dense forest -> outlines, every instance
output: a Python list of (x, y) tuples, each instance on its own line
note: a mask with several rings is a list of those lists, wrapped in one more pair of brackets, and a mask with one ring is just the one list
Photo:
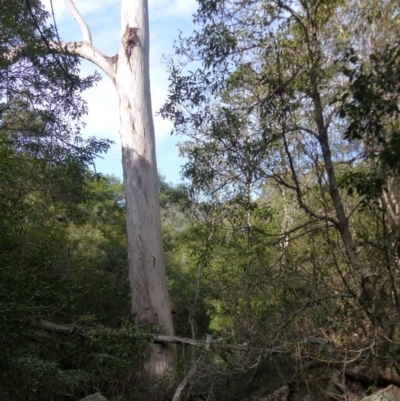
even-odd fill
[[(395, 0), (199, 0), (193, 35), (176, 41), (175, 55), (169, 63), (170, 83), (168, 97), (159, 113), (174, 123), (174, 134), (179, 136), (185, 182), (175, 186), (159, 175), (159, 195), (163, 244), (175, 338), (163, 338), (156, 326), (136, 324), (132, 315), (126, 232), (126, 197), (122, 180), (94, 172), (95, 158), (107, 152), (111, 142), (81, 136), (87, 106), (80, 95), (99, 80), (98, 74), (81, 78), (78, 58), (66, 53), (48, 51), (59, 33), (39, 0), (24, 1), (0, 0), (0, 401), (73, 401), (95, 394), (91, 400), (216, 400), (225, 401), (400, 400), (400, 301), (400, 4)], [(148, 357), (157, 343), (176, 342), (177, 370), (173, 377), (151, 378), (146, 374)], [(12, 63), (10, 54), (25, 53)]]

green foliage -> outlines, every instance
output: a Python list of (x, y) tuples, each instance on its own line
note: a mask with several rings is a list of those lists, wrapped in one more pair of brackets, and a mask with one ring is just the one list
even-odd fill
[(175, 186), (167, 183), (163, 177), (159, 177), (160, 197), (162, 224), (163, 241), (169, 288), (173, 313), (174, 326), (176, 334), (185, 337), (192, 337), (201, 338), (207, 331), (209, 320), (208, 310), (204, 300), (208, 289), (195, 278), (200, 274), (201, 263), (193, 251), (193, 247), (199, 247), (199, 237), (192, 223), (193, 219), (190, 212), (190, 204), (188, 197), (187, 188), (183, 184)]
[[(110, 396), (135, 397), (139, 392), (141, 370), (151, 341), (146, 333), (139, 333), (129, 321), (130, 304), (126, 248), (123, 185), (113, 177), (102, 177), (90, 171), (95, 157), (108, 149), (110, 140), (82, 139), (80, 118), (86, 113), (86, 105), (81, 97), (81, 92), (98, 80), (97, 75), (81, 79), (79, 75), (77, 59), (61, 54), (49, 54), (43, 42), (57, 39), (53, 27), (46, 25), (47, 14), (39, 1), (23, 2), (2, 1), (0, 24), (0, 232), (0, 399), (43, 400), (77, 399), (89, 394), (95, 388)], [(22, 57), (10, 62), (9, 58), (16, 46), (23, 46)], [(42, 321), (58, 323), (52, 331), (43, 326)], [(59, 329), (63, 324), (72, 325), (70, 333)]]
[(362, 171), (348, 171), (343, 174), (338, 180), (339, 187), (346, 188), (349, 195), (352, 196), (359, 195), (364, 196), (368, 199), (377, 199), (381, 194), (383, 188), (385, 184), (385, 180), (381, 177), (375, 175), (377, 174), (371, 172), (367, 170)]
[[(78, 336), (69, 336), (40, 332), (38, 327), (32, 326), (30, 332), (31, 345), (29, 349), (21, 348), (18, 355), (9, 355), (3, 360), (2, 391), (19, 399), (64, 399), (61, 397), (82, 397), (90, 392), (92, 388), (96, 388), (109, 395), (122, 394), (126, 397), (133, 397), (141, 391), (140, 375), (151, 341), (145, 332), (140, 332), (128, 321), (124, 321), (119, 328), (111, 329), (97, 324), (81, 322), (77, 324), (85, 324), (85, 337)], [(19, 345), (24, 344), (20, 339)]]
[[(271, 389), (257, 384), (265, 377), (269, 383), (290, 383), (300, 395), (308, 389), (321, 398), (321, 386), (330, 370), (326, 362), (335, 364), (359, 357), (372, 363), (399, 365), (396, 322), (399, 316), (399, 196), (398, 139), (399, 51), (393, 42), (398, 3), (370, 1), (364, 8), (354, 1), (200, 1), (195, 20), (202, 28), (178, 44), (176, 52), (182, 59), (172, 61), (170, 93), (161, 114), (174, 122), (175, 131), (185, 137), (179, 148), (186, 159), (183, 172), (190, 184), (175, 186), (158, 177), (165, 257), (176, 335), (201, 339), (211, 333), (222, 340), (198, 359), (199, 380), (193, 379), (190, 391), (201, 385), (213, 388), (220, 400), (243, 390), (228, 382), (247, 383), (261, 396)], [(0, 398), (40, 400), (78, 399), (97, 389), (110, 399), (165, 399), (163, 383), (142, 382), (153, 328), (136, 328), (131, 322), (126, 244), (124, 188), (116, 177), (102, 177), (89, 171), (95, 156), (108, 148), (109, 142), (94, 139), (82, 140), (80, 119), (87, 109), (79, 94), (96, 81), (98, 77), (78, 78), (78, 60), (64, 55), (47, 55), (41, 38), (54, 39), (53, 28), (45, 25), (46, 15), (39, 2), (31, 2), (41, 34), (24, 2), (8, 2), (0, 21)], [(5, 52), (25, 42), (24, 57), (11, 64)], [(182, 376), (198, 356), (194, 349), (181, 357)], [(202, 63), (195, 71), (187, 71), (187, 60), (200, 59)], [(247, 353), (226, 348), (226, 344), (249, 345)], [(363, 48), (367, 36), (371, 47)]]
[[(13, 209), (24, 216), (25, 222), (16, 233), (9, 232), (7, 243), (3, 242), (0, 264), (1, 355), (0, 360), (1, 391), (18, 399), (60, 399), (67, 394), (71, 397), (80, 397), (90, 393), (90, 388), (96, 388), (109, 395), (124, 394), (125, 398), (148, 390), (147, 386), (141, 384), (141, 373), (151, 341), (145, 332), (138, 332), (129, 321), (130, 305), (124, 215), (123, 188), (119, 181), (112, 177), (88, 180), (83, 190), (85, 195), (74, 207), (78, 219), (60, 219), (58, 203), (36, 203), (27, 212), (15, 205)], [(85, 335), (61, 332), (54, 331), (50, 332), (40, 324), (42, 319), (83, 328)], [(38, 187), (34, 200), (42, 194)]]
[(348, 89), (342, 96), (342, 103), (340, 111), (340, 117), (349, 119), (349, 124), (344, 134), (345, 138), (352, 140), (363, 140), (367, 157), (379, 161), (384, 169), (389, 169), (398, 172), (400, 167), (398, 155), (400, 150), (399, 113), (400, 87), (399, 83), (400, 55), (398, 42), (371, 54), (368, 62), (360, 63), (353, 51), (349, 52), (345, 60), (347, 64), (352, 63), (351, 67), (345, 66), (344, 73), (349, 77), (350, 83)]
[[(317, 383), (324, 379), (317, 373), (307, 373), (307, 361), (343, 361), (344, 356), (373, 361), (377, 354), (362, 347), (368, 344), (385, 353), (394, 337), (391, 322), (399, 317), (399, 208), (398, 131), (399, 105), (398, 26), (399, 4), (393, 1), (359, 3), (354, 1), (231, 1), (217, 2), (201, 0), (194, 20), (200, 25), (190, 38), (182, 38), (176, 45), (177, 58), (171, 61), (169, 96), (160, 113), (173, 122), (175, 131), (182, 139), (179, 150), (187, 158), (182, 173), (190, 182), (191, 213), (197, 241), (186, 243), (200, 269), (201, 296), (210, 317), (210, 329), (239, 343), (245, 342), (264, 350), (277, 347), (305, 374), (299, 380), (298, 392), (302, 393), (304, 380), (311, 383), (318, 399)], [(260, 367), (262, 357), (250, 353), (245, 356), (221, 356), (226, 366)], [(329, 355), (327, 347), (314, 345), (328, 343), (334, 351)], [(290, 368), (283, 383), (293, 380)], [(197, 60), (196, 70), (190, 70), (190, 63)], [(273, 361), (266, 358), (265, 364), (271, 369)]]

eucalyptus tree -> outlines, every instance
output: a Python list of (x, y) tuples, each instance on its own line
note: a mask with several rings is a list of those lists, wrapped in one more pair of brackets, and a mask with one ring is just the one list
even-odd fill
[[(126, 198), (126, 213), (130, 282), (132, 301), (132, 315), (137, 325), (152, 325), (158, 327), (160, 331), (166, 334), (173, 334), (173, 326), (169, 303), (162, 248), (154, 128), (152, 116), (149, 74), (149, 28), (147, 0), (134, 1), (121, 0), (121, 26), (119, 51), (116, 55), (109, 57), (105, 55), (93, 45), (89, 28), (72, 0), (64, 0), (82, 30), (83, 40), (79, 42), (45, 41), (40, 48), (43, 52), (68, 55), (87, 59), (103, 70), (113, 83), (118, 94), (120, 121), (120, 131), (125, 194)], [(175, 346), (167, 345), (153, 353), (149, 365), (152, 375), (159, 376), (175, 368)], [(17, 43), (14, 47), (7, 49), (6, 61), (11, 65), (26, 55), (26, 46), (22, 43)]]
[[(119, 103), (120, 129), (126, 208), (129, 269), (132, 300), (132, 314), (137, 325), (152, 325), (158, 327), (160, 331), (170, 335), (174, 333), (166, 279), (162, 244), (157, 170), (155, 148), (155, 135), (152, 115), (149, 70), (149, 25), (147, 0), (135, 2), (121, 0), (121, 39), (118, 53), (112, 57), (107, 57), (93, 46), (89, 29), (76, 8), (72, 0), (64, 0), (82, 30), (83, 41), (79, 43), (54, 43), (54, 48), (85, 58), (98, 66), (109, 76), (116, 88)], [(160, 376), (171, 370), (175, 371), (175, 348), (169, 344), (160, 348), (162, 352), (153, 352), (150, 367), (153, 375)]]
[[(289, 233), (300, 235), (308, 229), (318, 229), (323, 234), (324, 244), (332, 256), (329, 260), (334, 279), (328, 293), (333, 296), (353, 299), (353, 312), (361, 308), (374, 324), (378, 324), (374, 304), (380, 288), (391, 306), (397, 303), (395, 290), (384, 291), (382, 285), (391, 275), (389, 266), (382, 262), (384, 254), (378, 252), (372, 255), (370, 247), (356, 228), (367, 215), (359, 208), (366, 205), (365, 193), (349, 198), (346, 188), (346, 173), (365, 165), (363, 142), (358, 140), (350, 141), (343, 137), (351, 120), (339, 112), (344, 100), (341, 96), (349, 85), (346, 76), (353, 51), (362, 61), (395, 38), (399, 12), (396, 1), (370, 2), (272, 0), (264, 1), (214, 1), (200, 0), (195, 20), (201, 27), (193, 36), (180, 42), (175, 52), (182, 58), (171, 65), (170, 96), (160, 113), (173, 120), (177, 132), (190, 138), (183, 143), (182, 150), (189, 158), (185, 173), (204, 194), (215, 194), (218, 190), (229, 196), (230, 186), (219, 183), (245, 179), (246, 153), (251, 161), (251, 187), (254, 192), (260, 180), (284, 190), (286, 198), (295, 200), (298, 209), (303, 212), (302, 218), (292, 219), (292, 225), (286, 226), (280, 240), (287, 241)], [(188, 62), (201, 60), (203, 66), (192, 72), (187, 68)], [(225, 160), (215, 156), (224, 152)]]

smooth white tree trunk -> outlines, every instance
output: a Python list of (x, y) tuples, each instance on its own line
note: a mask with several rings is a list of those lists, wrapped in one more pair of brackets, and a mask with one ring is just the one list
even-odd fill
[[(174, 335), (169, 303), (162, 244), (154, 129), (151, 102), (149, 68), (149, 33), (147, 0), (121, 0), (121, 41), (115, 73), (115, 86), (119, 97), (120, 131), (126, 200), (128, 249), (130, 280), (132, 300), (132, 313), (138, 325), (147, 324), (157, 326), (165, 334)], [(150, 367), (157, 376), (172, 368), (175, 363), (175, 351), (166, 346), (155, 352)]]
[[(151, 101), (149, 69), (149, 25), (147, 0), (121, 0), (121, 41), (118, 54), (112, 57), (105, 56), (92, 45), (89, 29), (77, 10), (72, 0), (64, 0), (82, 30), (84, 41), (75, 43), (55, 43), (51, 45), (55, 50), (73, 53), (91, 61), (106, 72), (113, 82), (118, 95), (120, 119), (120, 132), (126, 203), (126, 218), (130, 281), (132, 301), (132, 314), (137, 325), (152, 325), (157, 327), (161, 334), (174, 335), (172, 319), (169, 301), (162, 245), (157, 172), (155, 148), (155, 137)], [(174, 374), (176, 361), (176, 350), (173, 344), (162, 346), (157, 344), (151, 354), (148, 365), (150, 377), (159, 377), (170, 371)]]

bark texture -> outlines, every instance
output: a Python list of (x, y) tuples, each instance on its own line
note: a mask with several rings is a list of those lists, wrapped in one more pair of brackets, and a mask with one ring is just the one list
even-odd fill
[[(53, 49), (80, 56), (94, 63), (106, 73), (115, 85), (119, 100), (120, 132), (126, 203), (129, 269), (132, 303), (132, 314), (137, 325), (150, 325), (157, 326), (159, 332), (170, 336), (174, 335), (173, 325), (169, 302), (162, 243), (154, 128), (151, 101), (149, 69), (149, 25), (147, 0), (121, 0), (121, 40), (118, 54), (112, 57), (105, 56), (92, 45), (90, 33), (86, 24), (76, 8), (72, 0), (64, 0), (81, 28), (83, 35), (83, 42), (52, 44)], [(148, 367), (150, 376), (159, 377), (169, 372), (175, 373), (176, 351), (174, 344), (156, 345), (149, 359)]]
[[(129, 268), (132, 300), (132, 312), (136, 324), (156, 325), (163, 334), (174, 335), (172, 319), (170, 310), (162, 244), (154, 129), (151, 102), (149, 68), (149, 29), (147, 0), (121, 0), (121, 42), (115, 72), (115, 86), (119, 97), (120, 131), (126, 200)], [(175, 350), (173, 345), (165, 345), (154, 351), (149, 366), (155, 376), (163, 375), (167, 370), (173, 370), (175, 363)]]

